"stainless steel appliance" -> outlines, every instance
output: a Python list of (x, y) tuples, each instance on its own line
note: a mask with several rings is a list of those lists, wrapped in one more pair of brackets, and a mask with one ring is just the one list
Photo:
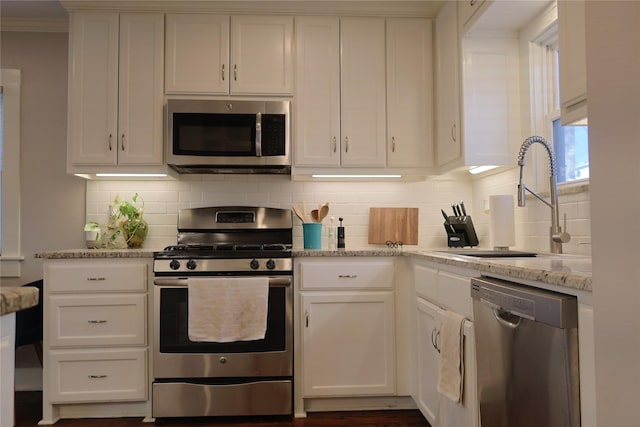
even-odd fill
[[(154, 319), (152, 413), (155, 418), (194, 416), (274, 415), (292, 415), (293, 360), (292, 289), (292, 216), (290, 210), (258, 207), (209, 207), (181, 210), (179, 214), (177, 244), (154, 254)], [(193, 342), (188, 339), (188, 281), (190, 277), (217, 277), (221, 276), (238, 278), (264, 276), (269, 278), (267, 326), (264, 339), (227, 342)]]
[(482, 277), (471, 281), (477, 361), (477, 383), (481, 425), (495, 427), (561, 427), (580, 427), (579, 373), (578, 356), (577, 301), (575, 297), (520, 285), (497, 279)]
[(171, 99), (167, 101), (166, 134), (166, 156), (167, 164), (179, 173), (272, 173), (289, 174), (291, 169), (290, 144), (290, 101), (200, 100)]

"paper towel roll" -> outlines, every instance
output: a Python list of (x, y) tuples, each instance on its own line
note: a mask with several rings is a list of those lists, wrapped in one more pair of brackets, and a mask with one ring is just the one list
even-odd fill
[(493, 248), (507, 248), (515, 245), (515, 230), (514, 207), (514, 199), (513, 195), (492, 195), (489, 200), (490, 208), (490, 232)]

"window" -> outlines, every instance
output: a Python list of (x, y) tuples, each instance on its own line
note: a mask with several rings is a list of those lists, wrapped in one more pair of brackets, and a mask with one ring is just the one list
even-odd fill
[(541, 135), (552, 141), (557, 163), (557, 182), (560, 184), (589, 178), (588, 126), (583, 124), (567, 126), (563, 126), (560, 121), (559, 70), (559, 50), (557, 42), (557, 25), (555, 24), (545, 30), (531, 45), (531, 73), (534, 77), (532, 91), (538, 91), (538, 95), (531, 94), (537, 107), (532, 109), (537, 126)]
[(23, 259), (20, 249), (20, 93), (21, 75), (19, 70), (1, 69), (0, 74), (0, 86), (1, 90), (0, 107), (0, 198), (0, 261), (2, 277), (20, 277), (20, 264)]

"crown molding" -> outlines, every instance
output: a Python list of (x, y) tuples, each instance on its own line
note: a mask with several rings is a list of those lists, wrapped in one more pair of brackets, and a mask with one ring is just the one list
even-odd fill
[(130, 12), (151, 11), (169, 13), (200, 13), (204, 12), (232, 14), (277, 14), (294, 15), (391, 16), (434, 17), (444, 2), (440, 0), (310, 0), (286, 0), (282, 1), (262, 0), (237, 0), (233, 1), (223, 0), (159, 0), (155, 1), (135, 0), (128, 1), (118, 0), (59, 0), (63, 7), (70, 12), (82, 10), (96, 10)]
[(0, 22), (1, 30), (4, 32), (59, 32), (68, 33), (68, 19), (64, 18), (60, 19), (23, 18), (15, 18), (3, 17)]

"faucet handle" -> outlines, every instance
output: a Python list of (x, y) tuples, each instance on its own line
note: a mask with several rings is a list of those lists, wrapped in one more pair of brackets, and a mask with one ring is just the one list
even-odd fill
[[(558, 231), (560, 232), (553, 235), (552, 236), (553, 241), (558, 242), (565, 243), (570, 242), (571, 238), (570, 234), (561, 229)], [(566, 229), (567, 217), (566, 212), (563, 216), (563, 224), (565, 231)]]

